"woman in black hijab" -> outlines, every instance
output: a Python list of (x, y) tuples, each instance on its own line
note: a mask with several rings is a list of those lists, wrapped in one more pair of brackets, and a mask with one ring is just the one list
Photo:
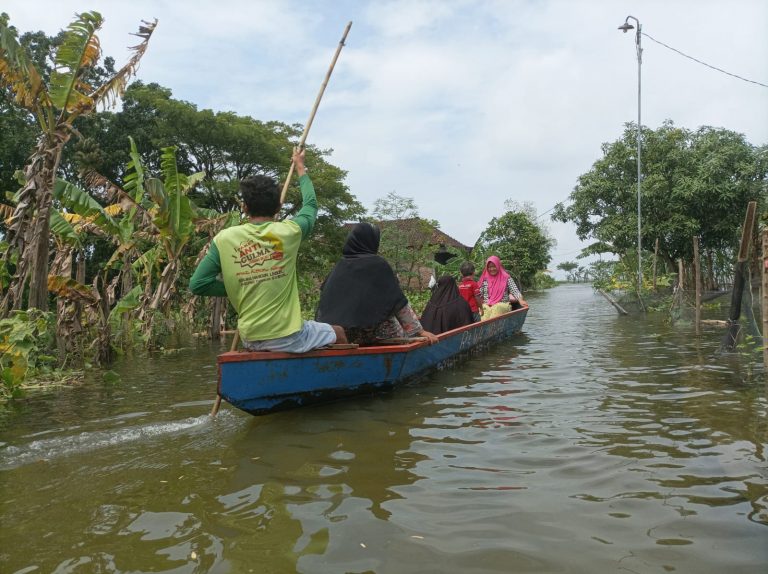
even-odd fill
[(443, 275), (438, 281), (433, 293), (422, 314), (421, 322), (425, 329), (437, 334), (441, 333), (473, 323), (473, 315), (468, 303), (461, 295), (458, 289), (456, 281), (451, 275)]
[(424, 329), (401, 289), (397, 277), (388, 262), (378, 254), (380, 239), (379, 229), (369, 223), (358, 223), (350, 232), (342, 250), (343, 257), (335, 266), (323, 284), (315, 320), (344, 327), (349, 341), (363, 345), (371, 345), (383, 339), (420, 336), (427, 337), (431, 344), (437, 342), (436, 336)]

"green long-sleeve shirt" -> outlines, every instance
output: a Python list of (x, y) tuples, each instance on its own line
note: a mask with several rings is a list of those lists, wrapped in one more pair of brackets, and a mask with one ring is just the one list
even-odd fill
[[(195, 295), (208, 296), (227, 296), (224, 282), (218, 278), (222, 269), (220, 255), (216, 244), (213, 240), (205, 257), (198, 266), (190, 280), (189, 288)], [(298, 179), (302, 196), (302, 207), (296, 216), (292, 220), (301, 228), (302, 240), (310, 235), (314, 226), (318, 209), (314, 187), (308, 175), (305, 174)], [(260, 224), (246, 223), (242, 225), (258, 225)]]

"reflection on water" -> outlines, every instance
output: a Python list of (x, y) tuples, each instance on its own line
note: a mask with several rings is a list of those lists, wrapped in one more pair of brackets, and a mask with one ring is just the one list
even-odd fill
[(11, 407), (0, 417), (0, 572), (277, 572), (476, 573), (499, 572), (764, 572), (768, 557), (768, 474), (765, 457), (768, 404), (761, 371), (738, 357), (715, 357), (720, 333), (709, 332), (699, 339), (670, 329), (658, 316), (639, 321), (621, 316), (585, 286), (568, 286), (530, 297), (532, 308), (523, 334), (456, 368), (396, 392), (256, 418), (225, 408), (214, 422), (206, 416), (214, 392), (216, 348), (183, 351), (174, 357), (117, 365), (123, 381), (115, 386), (97, 382), (40, 396)]

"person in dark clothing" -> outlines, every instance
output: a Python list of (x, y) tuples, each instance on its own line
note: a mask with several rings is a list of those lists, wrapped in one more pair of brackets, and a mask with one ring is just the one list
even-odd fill
[(426, 337), (431, 344), (437, 342), (437, 337), (424, 329), (402, 290), (395, 274), (388, 262), (378, 254), (380, 239), (379, 229), (369, 223), (358, 223), (352, 228), (342, 249), (343, 256), (323, 283), (315, 320), (343, 326), (349, 342), (365, 345), (375, 344), (379, 340), (420, 336)]
[(474, 322), (473, 314), (467, 301), (461, 296), (455, 279), (449, 275), (444, 275), (439, 279), (431, 297), (422, 314), (421, 320), (423, 327), (433, 333), (438, 334), (470, 324)]

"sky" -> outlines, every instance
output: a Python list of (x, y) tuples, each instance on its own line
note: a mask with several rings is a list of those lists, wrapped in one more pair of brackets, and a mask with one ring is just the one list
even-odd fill
[[(367, 209), (391, 192), (414, 200), (422, 217), (439, 221), (441, 230), (465, 244), (472, 246), (493, 217), (503, 214), (506, 201), (530, 202), (557, 243), (552, 252), (551, 271), (562, 261), (573, 260), (588, 243), (579, 242), (573, 225), (549, 221), (550, 210), (569, 196), (579, 178), (601, 155), (601, 143), (619, 140), (626, 122), (636, 121), (638, 109), (638, 69), (634, 31), (625, 34), (617, 29), (629, 14), (639, 19), (644, 33), (699, 60), (748, 79), (768, 85), (768, 2), (764, 0), (239, 0), (130, 0), (0, 0), (0, 9), (21, 32), (42, 30), (52, 35), (67, 25), (75, 13), (96, 9), (106, 19), (100, 35), (103, 52), (123, 64), (141, 20), (159, 19), (137, 77), (172, 89), (173, 97), (216, 111), (231, 111), (263, 120), (305, 124), (347, 22), (354, 22), (309, 134), (308, 143), (334, 150), (328, 161), (347, 171), (346, 185)], [(768, 88), (736, 79), (680, 55), (643, 36), (641, 123), (655, 130), (668, 118), (681, 127), (715, 126), (743, 133), (752, 145), (768, 144)]]

